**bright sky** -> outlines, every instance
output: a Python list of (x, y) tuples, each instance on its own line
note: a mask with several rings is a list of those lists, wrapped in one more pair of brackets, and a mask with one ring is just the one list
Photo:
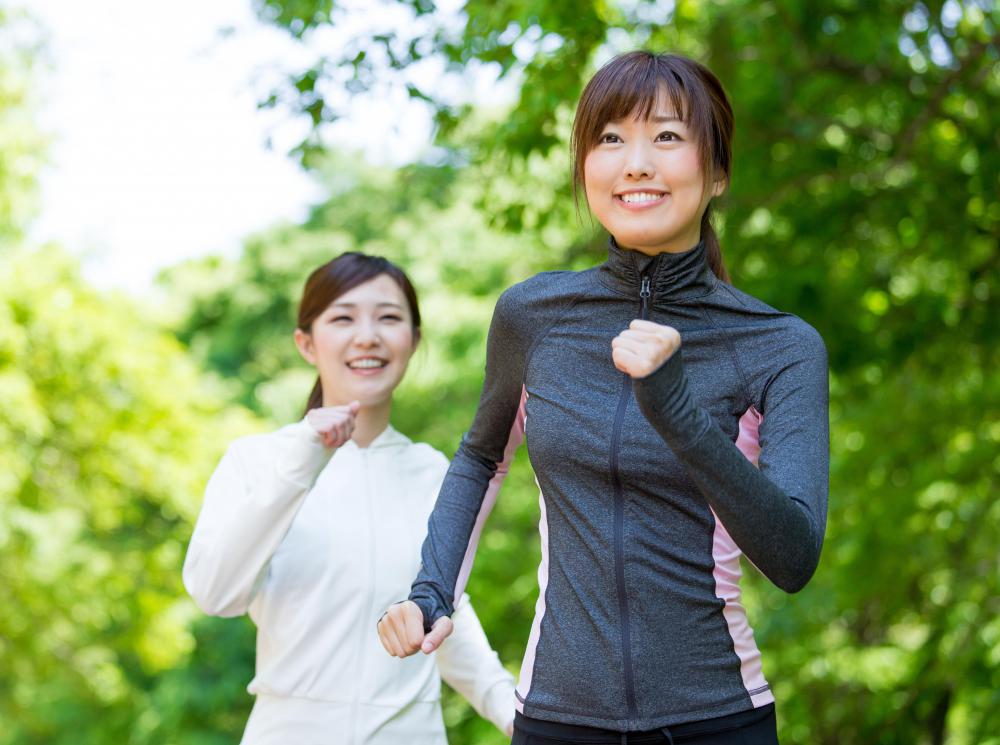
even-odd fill
[[(272, 78), (300, 53), (283, 31), (262, 25), (253, 15), (250, 0), (175, 0), (167, 3), (148, 0), (32, 0), (27, 7), (46, 29), (52, 70), (42, 82), (41, 126), (53, 136), (48, 167), (42, 178), (42, 211), (30, 234), (35, 241), (53, 240), (83, 257), (86, 277), (100, 286), (122, 288), (139, 294), (147, 291), (157, 270), (187, 258), (211, 253), (236, 254), (244, 237), (278, 221), (302, 219), (309, 204), (321, 197), (319, 189), (284, 153), (302, 132), (273, 112), (257, 112), (256, 104), (268, 75)], [(431, 132), (427, 116), (401, 95), (357, 104), (351, 120), (339, 126), (337, 139), (379, 161), (400, 162), (413, 158), (427, 145)], [(272, 152), (263, 145), (269, 134), (276, 142)], [(407, 126), (390, 126), (403, 114)], [(338, 41), (324, 37), (324, 45)]]

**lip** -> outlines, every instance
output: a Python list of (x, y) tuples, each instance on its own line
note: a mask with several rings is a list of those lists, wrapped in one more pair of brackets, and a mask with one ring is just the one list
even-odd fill
[[(660, 189), (648, 188), (640, 188), (620, 191), (613, 194), (613, 200), (621, 208), (631, 211), (639, 211), (655, 207), (664, 203), (669, 195), (669, 192)], [(629, 203), (624, 201), (623, 196), (630, 194), (635, 194), (638, 193), (654, 194), (659, 193), (660, 196), (656, 199), (638, 203)]]

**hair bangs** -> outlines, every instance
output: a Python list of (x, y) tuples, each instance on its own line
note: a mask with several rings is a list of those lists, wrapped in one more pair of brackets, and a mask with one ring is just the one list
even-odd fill
[(687, 123), (691, 109), (683, 82), (673, 71), (664, 69), (655, 56), (636, 54), (619, 66), (605, 70), (605, 75), (598, 74), (591, 83), (586, 109), (588, 115), (578, 123), (584, 126), (580, 134), (581, 143), (588, 150), (597, 144), (603, 129), (608, 123), (631, 118), (649, 119), (660, 106), (669, 105), (670, 112)]

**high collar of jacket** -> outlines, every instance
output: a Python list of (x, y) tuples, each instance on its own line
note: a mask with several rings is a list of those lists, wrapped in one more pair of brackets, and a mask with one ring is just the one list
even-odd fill
[(342, 447), (359, 451), (372, 450), (390, 447), (398, 447), (411, 444), (411, 440), (406, 436), (394, 429), (391, 425), (387, 425), (386, 429), (381, 432), (366, 448), (361, 448), (352, 440), (348, 440)]
[(699, 242), (693, 249), (680, 253), (662, 253), (652, 257), (630, 249), (621, 248), (613, 238), (609, 238), (608, 259), (600, 268), (600, 276), (608, 287), (620, 293), (638, 298), (641, 285), (641, 278), (645, 275), (651, 278), (652, 299), (654, 303), (665, 300), (679, 300), (707, 294), (715, 285), (716, 279), (709, 266), (704, 242)]

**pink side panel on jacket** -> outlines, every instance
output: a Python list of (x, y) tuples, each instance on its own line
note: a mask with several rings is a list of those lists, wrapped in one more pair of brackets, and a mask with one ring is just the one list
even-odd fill
[[(741, 601), (740, 581), (741, 575), (740, 558), (742, 554), (715, 512), (715, 527), (713, 544), (714, 574), (716, 585), (716, 595), (726, 603), (723, 611), (734, 645), (734, 649), (741, 662), (740, 670), (744, 686), (755, 708), (773, 702), (774, 698), (762, 673), (760, 652), (757, 647)], [(760, 450), (758, 438), (758, 431), (762, 416), (751, 406), (739, 421), (739, 434), (736, 445), (746, 458), (756, 465)]]
[(549, 568), (548, 533), (544, 495), (539, 484), (539, 493), (540, 515), (539, 527), (541, 550), (541, 559), (537, 573), (539, 593), (536, 603), (536, 607), (527, 645), (523, 659), (518, 682), (516, 689), (517, 696), (514, 707), (523, 714), (523, 701), (527, 698), (531, 686), (537, 646), (539, 640), (541, 624), (546, 611), (546, 592)]
[(457, 580), (453, 602), (457, 604), (464, 590), (473, 565), (475, 555), (484, 525), (496, 501), (497, 495), (506, 476), (515, 453), (523, 439), (526, 417), (525, 408), (527, 397), (527, 390), (522, 385), (522, 393), (518, 409), (504, 453), (502, 462), (497, 465), (496, 471), (488, 486), (475, 523)]

